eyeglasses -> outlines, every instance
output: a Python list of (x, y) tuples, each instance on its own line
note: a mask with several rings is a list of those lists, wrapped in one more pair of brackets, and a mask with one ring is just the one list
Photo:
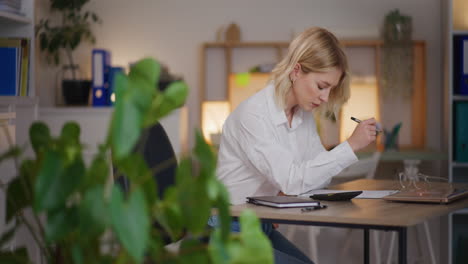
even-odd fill
[(428, 194), (433, 192), (442, 193), (446, 193), (448, 194), (453, 192), (453, 188), (452, 183), (448, 182), (448, 179), (440, 177), (434, 176), (430, 176), (420, 173), (410, 174), (403, 172), (398, 173), (400, 187), (401, 185), (400, 191), (415, 191), (422, 195), (423, 194)]

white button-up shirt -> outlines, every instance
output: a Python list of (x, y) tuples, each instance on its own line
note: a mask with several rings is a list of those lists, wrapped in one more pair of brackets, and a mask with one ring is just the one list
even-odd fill
[(243, 204), (248, 196), (276, 195), (281, 191), (287, 194), (299, 194), (314, 189), (322, 188), (330, 182), (331, 178), (358, 159), (346, 141), (337, 146), (330, 151), (325, 150), (320, 140), (313, 115), (300, 109), (295, 112), (290, 127), (284, 110), (277, 106), (274, 99), (274, 84), (269, 85), (242, 103), (230, 114), (223, 127), (223, 131), (218, 155), (217, 176), (226, 186), (230, 194), (232, 204)]

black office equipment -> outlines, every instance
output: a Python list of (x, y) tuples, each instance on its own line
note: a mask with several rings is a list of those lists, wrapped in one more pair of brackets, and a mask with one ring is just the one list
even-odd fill
[[(169, 187), (175, 184), (175, 176), (177, 165), (177, 161), (176, 156), (171, 144), (168, 136), (163, 127), (159, 122), (157, 124), (144, 131), (141, 136), (135, 148), (135, 151), (141, 152), (150, 169), (156, 167), (159, 165), (164, 164), (164, 168), (153, 174), (153, 178), (157, 183), (159, 197), (162, 198), (165, 190)], [(127, 193), (129, 191), (130, 183), (127, 177), (121, 176), (116, 180), (116, 184), (120, 185), (123, 191)], [(172, 242), (169, 235), (164, 230), (157, 222), (153, 222), (153, 227), (163, 234), (163, 239), (166, 244)]]
[(346, 201), (351, 199), (361, 194), (363, 192), (361, 191), (353, 191), (349, 192), (344, 192), (332, 193), (314, 194), (309, 197), (315, 200), (337, 201)]

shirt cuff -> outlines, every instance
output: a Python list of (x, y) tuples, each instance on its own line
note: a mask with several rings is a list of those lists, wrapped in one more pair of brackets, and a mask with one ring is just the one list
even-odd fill
[(345, 141), (340, 144), (331, 150), (331, 151), (335, 156), (338, 163), (341, 168), (339, 169), (343, 169), (349, 166), (358, 161), (358, 159), (351, 147), (347, 141)]

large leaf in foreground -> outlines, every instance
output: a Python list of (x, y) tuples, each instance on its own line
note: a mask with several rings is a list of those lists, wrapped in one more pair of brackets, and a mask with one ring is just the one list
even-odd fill
[(115, 231), (120, 241), (130, 255), (134, 258), (136, 262), (141, 263), (146, 249), (148, 245), (150, 227), (149, 216), (147, 210), (147, 206), (143, 192), (137, 188), (131, 193), (130, 193), (128, 201), (124, 201), (123, 194), (117, 186), (114, 186), (112, 191), (111, 212), (112, 223)]

